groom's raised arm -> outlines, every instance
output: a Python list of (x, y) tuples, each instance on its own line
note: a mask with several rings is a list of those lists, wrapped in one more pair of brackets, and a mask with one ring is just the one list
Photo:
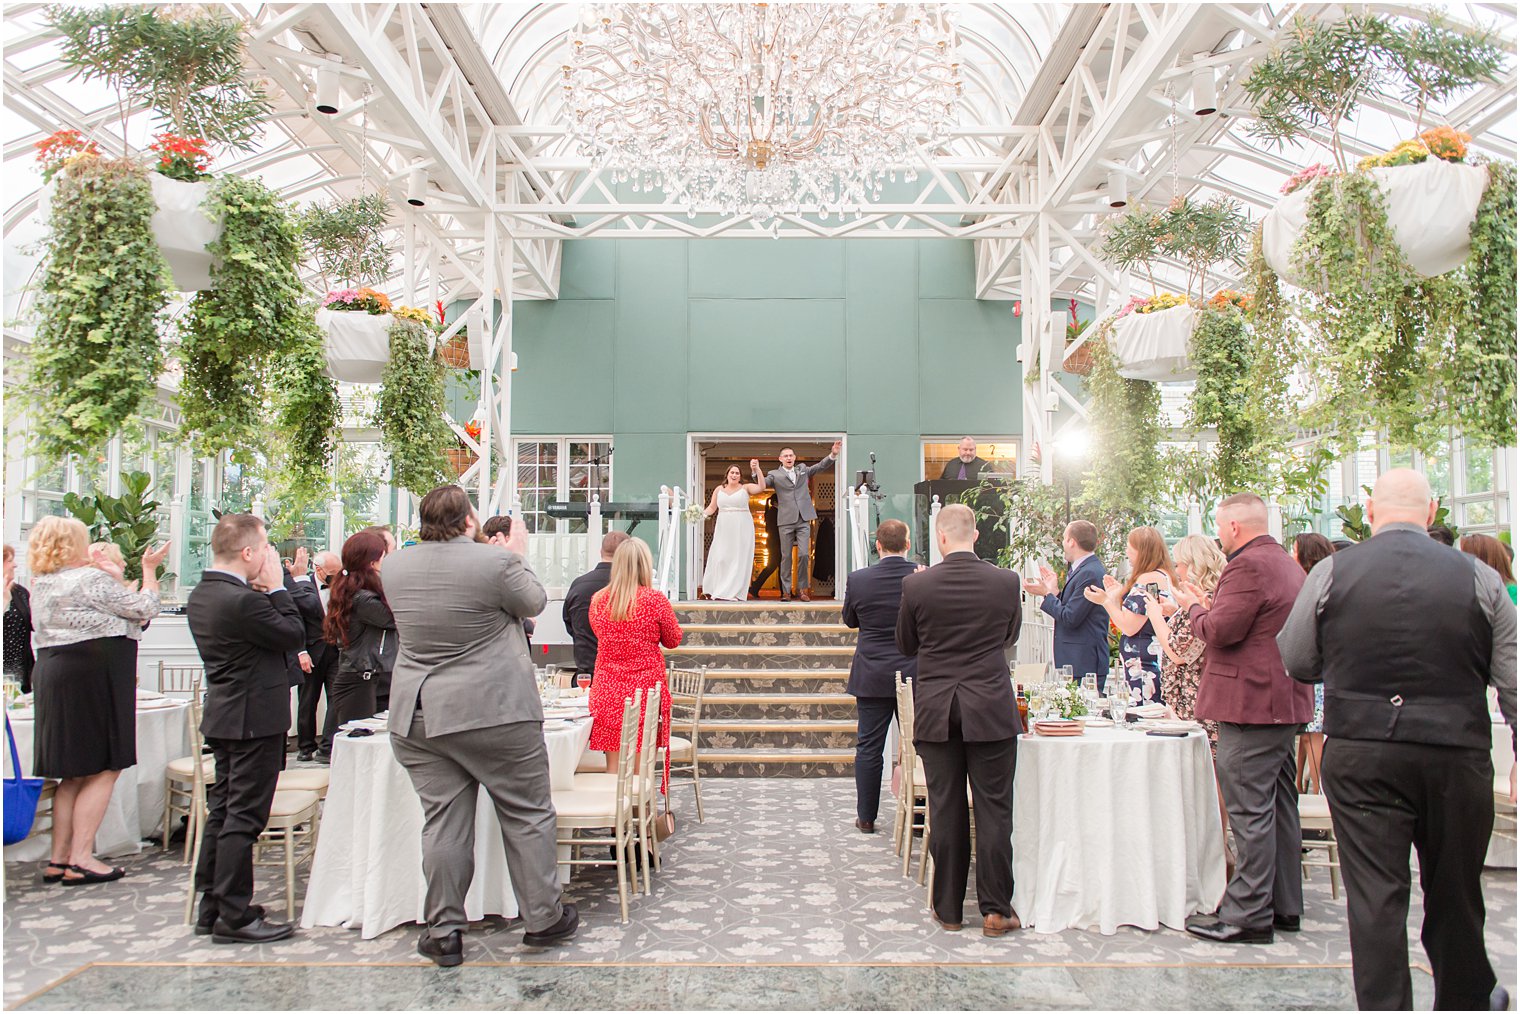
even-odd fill
[(837, 461), (837, 451), (832, 451), (829, 455), (815, 464), (806, 467), (806, 475), (810, 477), (816, 474), (833, 468)]

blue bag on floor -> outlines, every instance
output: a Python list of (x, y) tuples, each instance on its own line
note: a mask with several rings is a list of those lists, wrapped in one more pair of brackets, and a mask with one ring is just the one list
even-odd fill
[(12, 845), (25, 839), (29, 835), (33, 825), (44, 779), (22, 777), (18, 751), (7, 714), (5, 721), (7, 738), (12, 762), (12, 775), (4, 778), (3, 809), (3, 841), (5, 845)]

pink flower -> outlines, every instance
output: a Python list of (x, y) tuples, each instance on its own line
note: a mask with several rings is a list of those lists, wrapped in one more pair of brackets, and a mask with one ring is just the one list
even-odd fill
[(347, 304), (357, 302), (359, 298), (359, 292), (355, 289), (350, 288), (348, 289), (329, 291), (324, 301), (324, 306), (329, 306), (340, 303)]
[(1290, 194), (1318, 178), (1336, 174), (1333, 169), (1323, 164), (1314, 164), (1292, 175), (1280, 188), (1280, 192), (1285, 195)]
[(1116, 319), (1124, 317), (1143, 306), (1149, 302), (1149, 298), (1144, 297), (1132, 296), (1117, 315)]

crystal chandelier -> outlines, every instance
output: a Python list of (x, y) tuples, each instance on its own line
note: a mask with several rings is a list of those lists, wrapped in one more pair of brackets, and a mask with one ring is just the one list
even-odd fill
[(563, 72), (562, 92), (581, 151), (636, 191), (664, 191), (694, 215), (698, 212), (748, 213), (761, 223), (805, 209), (839, 213), (879, 197), (884, 182), (901, 171), (908, 180), (916, 179), (917, 145), (938, 145), (953, 120), (961, 86), (953, 29), (942, 4), (608, 4), (583, 6)]

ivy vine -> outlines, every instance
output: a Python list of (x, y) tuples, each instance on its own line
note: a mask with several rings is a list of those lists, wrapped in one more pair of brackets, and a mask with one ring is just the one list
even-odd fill
[(100, 449), (155, 397), (157, 379), (166, 359), (159, 330), (160, 316), (169, 301), (169, 272), (150, 225), (156, 206), (145, 170), (131, 162), (98, 158), (77, 159), (54, 178), (46, 254), (36, 306), (37, 330), (26, 360), (24, 383), (35, 450), (43, 458), (59, 460), (71, 453), (86, 454)]
[(444, 420), (445, 404), (445, 372), (429, 347), (431, 330), (419, 323), (399, 318), (389, 330), (390, 355), (383, 372), (375, 418), (382, 434), (382, 443), (392, 463), (392, 484), (421, 497), (448, 478), (445, 449), (455, 444), (455, 435)]
[(1502, 448), (1514, 442), (1516, 393), (1516, 216), (1516, 164), (1509, 162), (1488, 163), (1489, 182), (1470, 230), (1471, 252), (1461, 274), (1466, 283), (1461, 306), (1453, 309), (1463, 317), (1441, 359), (1440, 370), (1453, 407), (1455, 424), (1471, 438)]
[(1093, 368), (1085, 383), (1090, 394), (1089, 411), (1093, 457), (1083, 488), (1083, 501), (1091, 509), (1116, 516), (1152, 517), (1165, 496), (1160, 449), (1162, 434), (1159, 387), (1154, 383), (1121, 377), (1108, 343), (1113, 323), (1109, 319), (1087, 343), (1092, 346)]
[(1265, 471), (1262, 460), (1255, 454), (1259, 437), (1249, 407), (1254, 358), (1244, 313), (1232, 306), (1199, 312), (1192, 335), (1189, 355), (1198, 375), (1188, 410), (1188, 424), (1198, 430), (1213, 429), (1215, 441), (1208, 471), (1209, 486), (1220, 495), (1247, 490), (1257, 490), (1261, 486)]
[(327, 499), (331, 485), (331, 472), (341, 419), (337, 383), (328, 374), (323, 331), (314, 324), (314, 309), (308, 305), (300, 316), (305, 324), (294, 345), (275, 359), (270, 372), (275, 430), (283, 437), (283, 445), (276, 460), (276, 483), (282, 498), (308, 509)]
[(297, 224), (286, 204), (258, 179), (229, 176), (217, 180), (208, 199), (208, 212), (223, 222), (222, 234), (207, 248), (213, 257), (212, 287), (197, 294), (183, 323), (179, 351), (184, 373), (179, 399), (183, 417), (182, 428), (200, 454), (210, 457), (229, 450), (235, 462), (251, 465), (255, 449), (265, 445), (264, 424), (270, 362), (296, 349), (311, 330), (311, 313), (298, 272), (301, 249)]

